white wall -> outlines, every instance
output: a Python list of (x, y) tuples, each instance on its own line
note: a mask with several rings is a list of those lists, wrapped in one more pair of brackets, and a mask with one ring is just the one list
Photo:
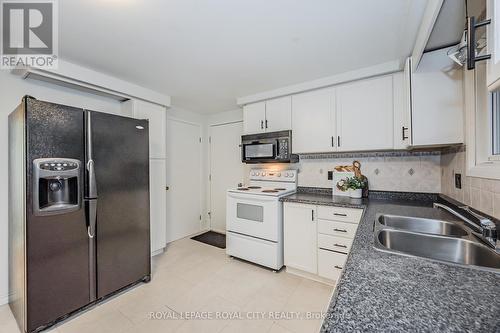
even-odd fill
[(25, 95), (30, 95), (38, 99), (66, 105), (90, 109), (103, 112), (121, 114), (121, 106), (118, 101), (104, 97), (89, 94), (39, 81), (31, 80), (24, 80), (17, 76), (13, 75), (7, 71), (0, 71), (0, 153), (3, 163), (0, 163), (0, 183), (5, 185), (0, 187), (0, 304), (7, 303), (8, 292), (8, 187), (4, 184), (8, 184), (8, 166), (7, 162), (8, 152), (8, 115), (21, 103), (21, 98)]

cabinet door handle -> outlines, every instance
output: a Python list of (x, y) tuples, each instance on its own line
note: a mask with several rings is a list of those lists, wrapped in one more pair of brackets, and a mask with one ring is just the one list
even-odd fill
[(331, 146), (334, 147), (335, 146), (334, 143), (334, 138), (335, 137), (331, 136)]
[(340, 147), (341, 145), (340, 136), (338, 136), (337, 139), (337, 146)]
[(166, 189), (167, 192), (169, 190), (169, 186), (166, 186), (165, 190)]
[(265, 127), (267, 130), (268, 126), (268, 121), (266, 118), (265, 123)]
[(261, 129), (264, 129), (264, 122), (265, 121), (261, 120)]
[(408, 128), (404, 126), (402, 126), (402, 140), (405, 140), (409, 138), (407, 137), (405, 132), (407, 132), (405, 131), (409, 129)]
[(345, 245), (335, 243), (334, 246), (343, 248), (347, 248), (347, 246)]
[(343, 229), (339, 229), (335, 228), (332, 230), (339, 232), (347, 232), (347, 230)]
[(343, 267), (336, 265), (335, 264), (334, 268), (341, 269), (342, 271)]
[(338, 216), (347, 217), (347, 214), (341, 213), (334, 213), (335, 216)]
[(314, 221), (314, 210), (311, 210), (311, 220)]

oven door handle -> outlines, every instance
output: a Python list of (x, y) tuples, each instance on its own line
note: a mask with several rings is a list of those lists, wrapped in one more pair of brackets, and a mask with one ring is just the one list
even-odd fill
[(262, 195), (247, 193), (242, 193), (228, 192), (227, 194), (228, 198), (235, 199), (242, 199), (246, 201), (259, 202), (270, 202), (275, 201), (278, 197)]

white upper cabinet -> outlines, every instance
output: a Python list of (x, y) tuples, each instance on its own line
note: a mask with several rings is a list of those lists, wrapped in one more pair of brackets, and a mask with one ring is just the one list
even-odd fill
[(243, 106), (243, 116), (244, 134), (250, 134), (266, 132), (265, 131), (266, 106), (265, 102), (257, 102), (259, 103), (254, 103)]
[(145, 119), (149, 120), (149, 150), (150, 158), (161, 159), (166, 158), (166, 111), (165, 107), (143, 101), (135, 100), (130, 100), (123, 103), (123, 107), (134, 117), (138, 119)]
[(392, 75), (364, 80), (356, 81), (352, 83), (341, 85), (336, 89), (337, 114), (337, 146), (339, 151), (347, 151), (387, 149), (392, 149), (394, 132), (393, 121), (393, 83)]
[(262, 102), (254, 103), (243, 106), (244, 134), (251, 134), (287, 130), (291, 130), (291, 96), (282, 97)]
[(464, 111), (463, 90), (463, 69), (452, 61), (446, 54), (447, 48), (424, 54), (416, 71), (411, 76), (411, 100), (412, 146), (424, 146), (458, 144), (464, 142), (464, 130), (463, 115)]
[(266, 101), (265, 115), (265, 122), (264, 126), (267, 132), (272, 132), (286, 130), (291, 130), (291, 96), (286, 96), (284, 97), (278, 98)]
[(335, 90), (331, 88), (327, 88), (299, 94), (292, 96), (292, 153), (299, 153), (330, 152), (335, 150), (335, 114), (334, 110), (335, 100)]
[(408, 58), (405, 65), (405, 70), (406, 71), (393, 74), (393, 78), (394, 120), (394, 149), (407, 149), (411, 144), (411, 117), (410, 100), (409, 96), (410, 92), (410, 72), (406, 70), (406, 68), (410, 68), (411, 64), (410, 58)]
[(491, 91), (496, 90), (500, 88), (500, 1), (496, 0), (487, 0), (487, 17), (491, 19), (491, 24), (487, 28), (487, 37), (488, 53), (491, 54), (491, 59), (488, 60), (487, 82), (488, 86)]

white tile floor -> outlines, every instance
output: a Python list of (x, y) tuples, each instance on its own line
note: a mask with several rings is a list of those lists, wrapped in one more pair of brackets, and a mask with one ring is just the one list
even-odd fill
[[(141, 284), (135, 288), (59, 325), (49, 332), (55, 333), (88, 332), (98, 333), (121, 332), (127, 333), (140, 332), (236, 332), (240, 333), (249, 332), (295, 333), (318, 332), (321, 325), (322, 319), (296, 319), (296, 313), (302, 316), (323, 311), (327, 308), (332, 291), (332, 287), (289, 274), (283, 270), (278, 273), (235, 259), (228, 258), (223, 250), (188, 239), (184, 239), (171, 244), (165, 253), (154, 258), (152, 281), (148, 284)], [(8, 306), (0, 306), (0, 332), (18, 332), (17, 326)], [(188, 311), (193, 316), (211, 316), (211, 319), (179, 318)], [(157, 312), (165, 318), (157, 319), (150, 319), (150, 312)], [(291, 319), (277, 318), (276, 315), (289, 315)], [(240, 318), (219, 318), (223, 316), (239, 316)], [(273, 319), (270, 312), (275, 313)], [(254, 319), (247, 318), (252, 315)]]

